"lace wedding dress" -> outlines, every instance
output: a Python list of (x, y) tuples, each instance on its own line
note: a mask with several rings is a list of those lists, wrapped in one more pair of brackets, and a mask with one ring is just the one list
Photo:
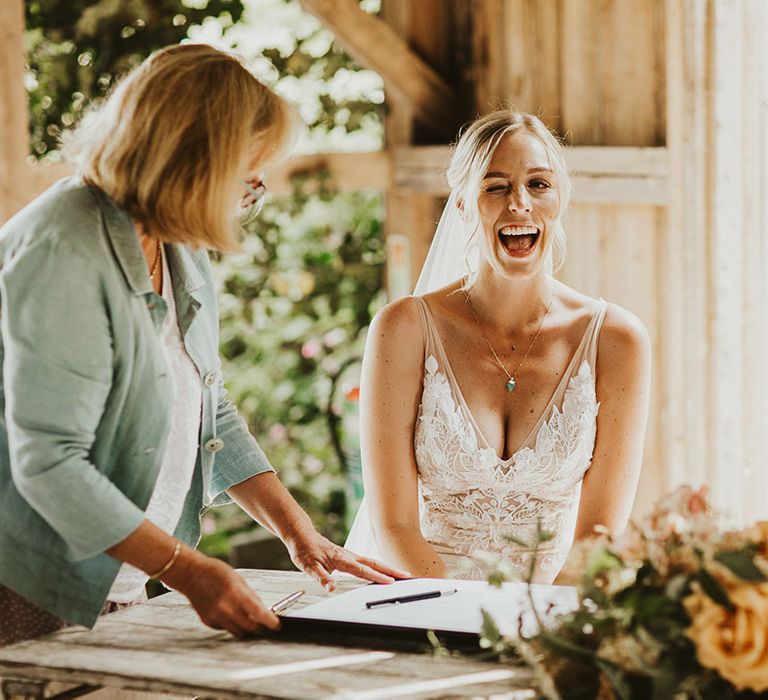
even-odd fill
[[(501, 459), (483, 436), (467, 406), (450, 365), (426, 301), (416, 296), (426, 341), (422, 401), (419, 408), (414, 445), (419, 478), (421, 532), (445, 562), (451, 575), (464, 578), (482, 578), (483, 571), (465, 561), (461, 568), (458, 561), (483, 550), (501, 556), (527, 577), (533, 550), (507, 541), (506, 534), (529, 544), (535, 541), (538, 523), (555, 537), (540, 547), (534, 581), (552, 582), (562, 566), (572, 546), (582, 480), (591, 463), (596, 433), (597, 405), (595, 387), (595, 366), (597, 342), (607, 306), (603, 299), (597, 303), (584, 335), (545, 411), (517, 451), (509, 459)], [(373, 537), (366, 505), (363, 501), (345, 546), (359, 553), (381, 559)]]

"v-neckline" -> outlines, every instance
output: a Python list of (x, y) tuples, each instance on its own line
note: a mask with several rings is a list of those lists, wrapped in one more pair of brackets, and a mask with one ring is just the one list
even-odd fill
[(539, 418), (516, 450), (507, 458), (502, 458), (484, 435), (473, 415), (465, 398), (449, 360), (429, 306), (423, 298), (419, 298), (433, 332), (437, 351), (441, 356), (441, 362), (449, 379), (452, 392), (456, 391), (457, 404), (469, 421), (479, 441), (483, 443), (486, 448), (492, 450), (498, 464), (508, 467), (513, 464), (519, 453), (531, 446), (531, 441), (535, 440), (552, 411), (556, 398), (565, 384), (570, 382), (573, 377), (573, 369), (578, 359), (583, 353), (583, 349), (598, 317), (601, 306), (597, 307), (588, 322), (584, 333), (566, 368), (565, 372), (552, 393), (546, 406)]

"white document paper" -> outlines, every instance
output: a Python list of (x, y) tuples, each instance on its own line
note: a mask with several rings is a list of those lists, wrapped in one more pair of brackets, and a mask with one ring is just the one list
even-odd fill
[[(481, 608), (490, 613), (503, 634), (515, 637), (520, 629), (527, 636), (536, 633), (537, 625), (531, 610), (527, 583), (504, 583), (501, 588), (492, 587), (486, 581), (473, 581), (422, 578), (400, 581), (387, 585), (369, 585), (336, 595), (302, 609), (288, 612), (283, 617), (315, 620), (478, 634), (482, 624)], [(533, 584), (530, 589), (540, 617), (544, 619), (573, 610), (578, 606), (576, 590), (570, 587), (538, 584)], [(429, 599), (366, 608), (366, 603), (384, 599), (438, 591), (453, 591), (457, 592)]]

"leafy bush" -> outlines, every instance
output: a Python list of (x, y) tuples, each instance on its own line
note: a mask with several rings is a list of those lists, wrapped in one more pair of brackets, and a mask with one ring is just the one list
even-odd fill
[[(215, 268), (222, 289), (220, 294), (222, 359), (229, 393), (285, 483), (326, 536), (341, 542), (346, 530), (344, 521), (347, 484), (334, 442), (333, 427), (354, 432), (354, 425), (346, 427), (338, 419), (347, 393), (353, 397), (357, 379), (354, 366), (349, 366), (362, 352), (363, 335), (372, 315), (383, 303), (382, 197), (374, 193), (334, 193), (326, 188), (322, 178), (298, 182), (293, 195), (269, 203), (243, 243), (244, 253), (222, 259)], [(206, 516), (204, 548), (211, 553), (225, 554), (227, 535), (254, 526), (249, 518), (233, 507), (212, 509)], [(334, 378), (348, 366), (349, 370), (334, 387)], [(347, 411), (347, 418), (354, 422), (355, 416)]]

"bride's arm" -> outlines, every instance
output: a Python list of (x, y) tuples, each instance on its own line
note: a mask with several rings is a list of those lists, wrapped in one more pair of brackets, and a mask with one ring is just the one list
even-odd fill
[(608, 308), (598, 344), (596, 373), (597, 381), (597, 399), (600, 405), (597, 420), (597, 432), (592, 464), (584, 479), (575, 535), (576, 539), (592, 536), (595, 525), (603, 525), (618, 533), (626, 527), (634, 499), (640, 472), (648, 413), (651, 375), (651, 343), (646, 329), (636, 316), (612, 304)]
[(446, 577), (446, 569), (441, 559), (422, 535), (419, 524), (418, 482), (414, 448), (414, 434), (421, 394), (424, 359), (424, 339), (416, 299), (404, 298), (387, 306), (375, 317), (368, 334), (363, 364), (360, 400), (361, 422), (361, 445), (364, 483), (374, 537), (384, 560), (411, 572), (413, 576)]

